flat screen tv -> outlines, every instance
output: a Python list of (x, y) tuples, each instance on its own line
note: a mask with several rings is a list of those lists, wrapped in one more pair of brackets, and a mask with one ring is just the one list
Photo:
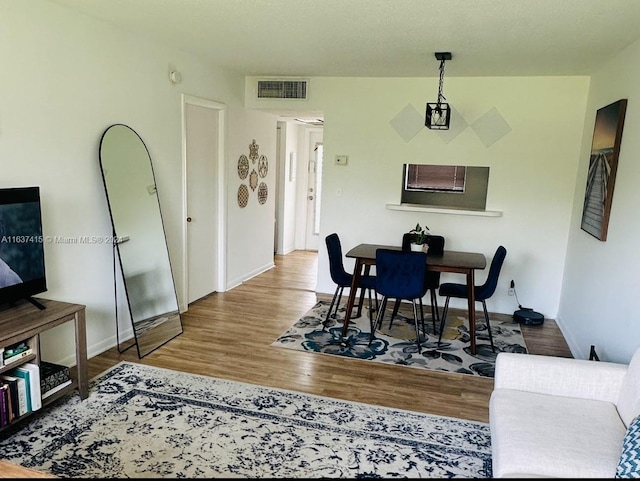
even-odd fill
[(46, 283), (41, 213), (40, 192), (39, 187), (0, 188), (0, 304), (12, 304), (21, 299), (27, 299), (40, 308), (44, 307), (30, 297), (46, 291)]

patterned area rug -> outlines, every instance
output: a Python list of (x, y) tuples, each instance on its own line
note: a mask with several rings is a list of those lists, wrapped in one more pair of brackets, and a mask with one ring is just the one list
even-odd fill
[(487, 424), (379, 407), (184, 373), (137, 364), (122, 362), (92, 382), (88, 399), (81, 401), (77, 395), (67, 397), (0, 443), (0, 458), (65, 478), (213, 478), (217, 477), (314, 478), (346, 478), (367, 477), (398, 478), (491, 477), (490, 431)]
[(319, 301), (315, 306), (274, 342), (272, 346), (355, 358), (412, 367), (489, 377), (494, 377), (495, 359), (499, 352), (509, 352), (528, 353), (519, 324), (511, 320), (497, 319), (490, 315), (495, 352), (492, 352), (484, 316), (476, 321), (476, 355), (470, 353), (470, 339), (467, 317), (449, 314), (440, 346), (438, 346), (438, 335), (434, 333), (427, 307), (425, 314), (425, 332), (421, 332), (421, 353), (418, 353), (413, 317), (407, 317), (402, 308), (389, 329), (392, 302), (387, 307), (381, 330), (377, 331), (373, 342), (369, 345), (370, 327), (368, 313), (364, 309), (361, 317), (351, 319), (346, 339), (341, 338), (345, 307), (341, 305), (336, 319), (331, 319), (326, 328), (322, 330), (322, 323), (326, 316), (330, 302)]

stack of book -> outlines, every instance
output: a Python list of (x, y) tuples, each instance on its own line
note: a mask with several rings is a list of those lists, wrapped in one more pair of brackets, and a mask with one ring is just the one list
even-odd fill
[(71, 384), (71, 380), (69, 368), (65, 366), (43, 361), (40, 363), (40, 383), (43, 400), (44, 399)]
[(32, 363), (24, 363), (12, 370), (0, 375), (0, 427), (4, 427), (10, 424), (16, 419), (30, 412), (38, 410), (42, 407), (41, 400), (39, 366)]
[(0, 366), (7, 366), (19, 361), (24, 358), (34, 353), (33, 351), (25, 342), (21, 342), (14, 345), (4, 348), (0, 349), (2, 356), (2, 363)]

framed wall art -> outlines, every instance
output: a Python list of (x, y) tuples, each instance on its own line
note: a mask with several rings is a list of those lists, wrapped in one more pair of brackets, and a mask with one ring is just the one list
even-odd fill
[(592, 141), (581, 225), (582, 230), (602, 241), (606, 241), (619, 154), (627, 103), (627, 99), (621, 99), (597, 110)]

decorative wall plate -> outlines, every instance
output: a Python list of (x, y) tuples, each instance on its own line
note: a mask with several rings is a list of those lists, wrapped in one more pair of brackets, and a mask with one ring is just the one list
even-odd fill
[(267, 177), (266, 176), (268, 172), (268, 160), (266, 156), (264, 155), (260, 155), (258, 165), (258, 172), (261, 178)]
[(244, 180), (247, 176), (249, 171), (249, 161), (246, 155), (242, 154), (244, 155), (241, 155), (238, 161), (237, 169), (239, 177)]
[(250, 175), (249, 184), (253, 192), (256, 188), (258, 183), (258, 175), (255, 169), (253, 169)]
[(246, 207), (248, 203), (249, 193), (247, 186), (245, 184), (241, 184), (239, 187), (238, 191), (237, 196), (238, 205), (242, 208)]
[(257, 160), (259, 156), (258, 152), (259, 146), (256, 142), (254, 138), (252, 142), (249, 146), (250, 153), (249, 156), (253, 163)]
[(268, 193), (268, 188), (266, 183), (262, 182), (261, 182), (258, 189), (258, 200), (259, 204), (263, 204), (267, 201)]

